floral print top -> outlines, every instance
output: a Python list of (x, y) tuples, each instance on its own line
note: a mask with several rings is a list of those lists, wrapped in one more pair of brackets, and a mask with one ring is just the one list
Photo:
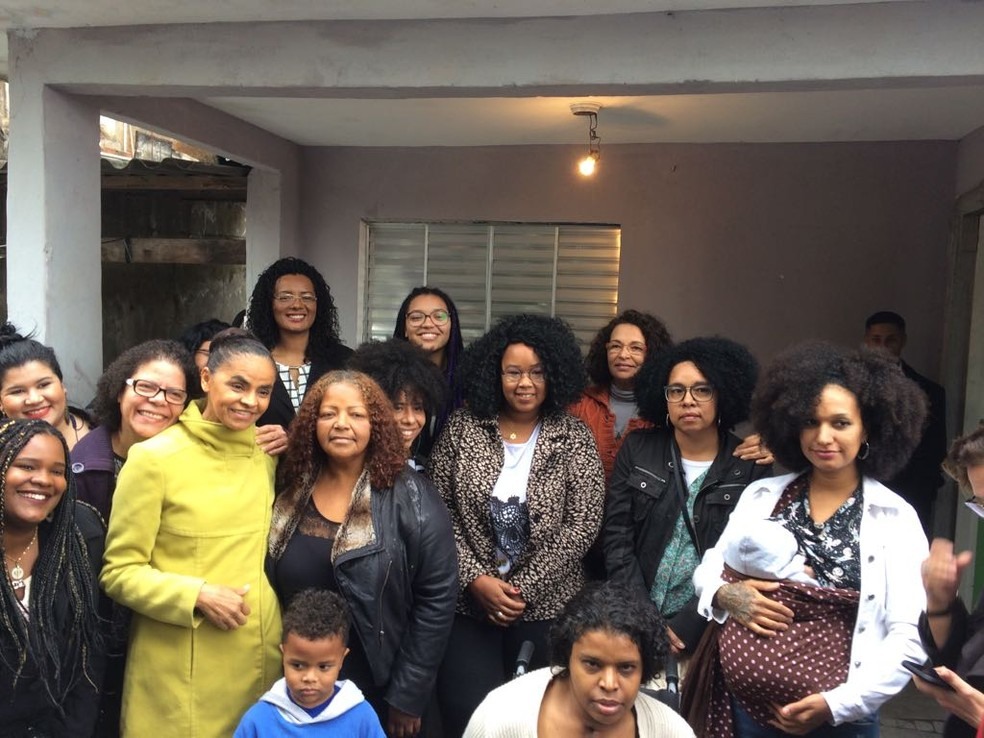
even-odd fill
[(824, 523), (817, 523), (811, 518), (809, 499), (809, 475), (802, 475), (791, 482), (779, 499), (772, 515), (782, 522), (796, 537), (807, 564), (813, 568), (815, 578), (823, 586), (847, 589), (860, 590), (860, 531), (863, 508), (863, 492), (860, 484), (850, 497)]

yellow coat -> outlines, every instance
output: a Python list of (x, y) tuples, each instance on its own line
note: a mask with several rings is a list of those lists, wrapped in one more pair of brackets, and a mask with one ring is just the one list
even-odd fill
[[(236, 432), (202, 419), (199, 407), (192, 402), (174, 426), (132, 448), (118, 479), (109, 525), (101, 582), (109, 597), (134, 610), (123, 690), (122, 734), (130, 738), (229, 738), (243, 714), (280, 675), (280, 617), (277, 599), (264, 574), (264, 560), (272, 509), (275, 462), (255, 445), (255, 428)], [(251, 610), (247, 624), (234, 631), (221, 631), (194, 611), (197, 594), (205, 581), (216, 585), (251, 586), (245, 599)]]

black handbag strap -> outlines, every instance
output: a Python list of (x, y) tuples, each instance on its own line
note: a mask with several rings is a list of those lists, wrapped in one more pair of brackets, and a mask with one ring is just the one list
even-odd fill
[(677, 483), (675, 486), (677, 490), (677, 495), (681, 504), (681, 513), (699, 558), (703, 558), (703, 551), (698, 538), (696, 530), (690, 515), (687, 502), (688, 490), (682, 471), (682, 464), (675, 441), (671, 440), (670, 445), (672, 458), (672, 462)]

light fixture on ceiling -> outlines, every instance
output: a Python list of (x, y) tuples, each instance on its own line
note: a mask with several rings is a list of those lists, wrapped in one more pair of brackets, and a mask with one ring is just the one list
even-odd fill
[(588, 154), (578, 162), (578, 170), (582, 176), (592, 176), (600, 159), (600, 138), (597, 134), (597, 126), (598, 122), (597, 115), (600, 110), (601, 106), (597, 104), (588, 102), (580, 102), (570, 104), (571, 112), (576, 116), (587, 116), (589, 129)]

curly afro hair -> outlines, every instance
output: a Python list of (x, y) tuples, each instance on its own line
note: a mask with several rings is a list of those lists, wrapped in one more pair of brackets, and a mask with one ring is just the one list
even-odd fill
[(973, 431), (954, 440), (943, 466), (948, 475), (955, 480), (963, 491), (973, 493), (968, 473), (968, 467), (984, 465), (984, 423)]
[(338, 370), (327, 373), (308, 389), (296, 416), (289, 429), (288, 447), (283, 461), (278, 468), (278, 494), (311, 489), (328, 459), (317, 438), (317, 425), (321, 404), (329, 386), (340, 383), (352, 384), (360, 391), (368, 410), (371, 430), (366, 456), (366, 466), (369, 471), (371, 485), (378, 489), (390, 488), (401, 471), (406, 468), (404, 447), (395, 422), (393, 406), (379, 385), (367, 375), (356, 371)]
[(865, 459), (857, 458), (860, 473), (881, 480), (890, 479), (904, 467), (921, 437), (927, 412), (927, 399), (916, 383), (905, 377), (898, 363), (881, 352), (866, 349), (850, 350), (827, 342), (811, 341), (793, 347), (780, 354), (767, 369), (753, 399), (751, 412), (754, 425), (779, 462), (789, 470), (800, 471), (810, 466), (801, 449), (800, 434), (806, 424), (814, 419), (817, 404), (825, 386), (832, 384), (845, 388), (857, 398), (870, 452)]
[(347, 644), (350, 625), (348, 607), (343, 597), (338, 593), (324, 589), (308, 588), (297, 593), (290, 600), (284, 612), (282, 624), (282, 642), (286, 642), (288, 635), (292, 633), (306, 640), (319, 640), (337, 636)]
[(405, 393), (410, 400), (421, 402), (428, 420), (444, 406), (448, 393), (448, 387), (439, 368), (431, 361), (427, 353), (405, 341), (392, 339), (385, 341), (364, 343), (352, 354), (346, 368), (366, 374), (376, 381), (394, 405), (400, 392)]
[(293, 257), (284, 257), (270, 265), (258, 278), (248, 304), (246, 323), (249, 329), (271, 351), (280, 340), (280, 330), (275, 321), (273, 311), (273, 297), (277, 280), (286, 275), (303, 275), (312, 282), (317, 300), (317, 309), (315, 319), (310, 331), (306, 354), (308, 360), (327, 359), (329, 348), (340, 341), (337, 310), (324, 277), (312, 266), (303, 260)]
[(648, 357), (654, 357), (673, 345), (671, 336), (665, 324), (657, 316), (629, 309), (616, 316), (596, 334), (590, 345), (585, 361), (585, 365), (590, 379), (596, 386), (609, 386), (611, 381), (606, 344), (608, 343), (615, 328), (622, 324), (630, 324), (638, 327), (644, 336)]
[(470, 345), (464, 353), (457, 381), (462, 383), (465, 401), (473, 414), (481, 418), (492, 418), (496, 416), (504, 400), (501, 375), (501, 361), (506, 348), (513, 344), (525, 344), (535, 351), (545, 371), (547, 380), (547, 394), (540, 411), (545, 416), (563, 412), (578, 398), (585, 387), (585, 377), (581, 355), (574, 334), (563, 320), (540, 315), (521, 314), (502, 318), (483, 336)]
[(674, 366), (692, 361), (716, 391), (717, 415), (720, 427), (728, 430), (748, 418), (750, 402), (758, 374), (758, 364), (747, 348), (736, 342), (720, 337), (701, 337), (687, 340), (669, 348), (644, 364), (637, 377), (635, 392), (641, 417), (657, 425), (664, 425), (668, 410), (664, 390)]
[(638, 647), (642, 669), (642, 683), (648, 682), (663, 669), (667, 652), (666, 626), (656, 606), (625, 584), (607, 581), (587, 585), (567, 603), (550, 628), (550, 665), (559, 677), (567, 677), (573, 648), (576, 642), (587, 633), (600, 630), (610, 634), (626, 636)]
[(104, 426), (112, 433), (119, 431), (122, 423), (120, 407), (120, 398), (126, 387), (126, 380), (133, 377), (138, 367), (153, 361), (163, 361), (171, 363), (183, 372), (185, 379), (185, 387), (189, 393), (189, 398), (195, 395), (196, 387), (201, 395), (199, 376), (190, 353), (178, 342), (170, 340), (150, 340), (127, 349), (109, 365), (97, 383), (96, 395), (92, 403), (94, 417), (100, 426)]

